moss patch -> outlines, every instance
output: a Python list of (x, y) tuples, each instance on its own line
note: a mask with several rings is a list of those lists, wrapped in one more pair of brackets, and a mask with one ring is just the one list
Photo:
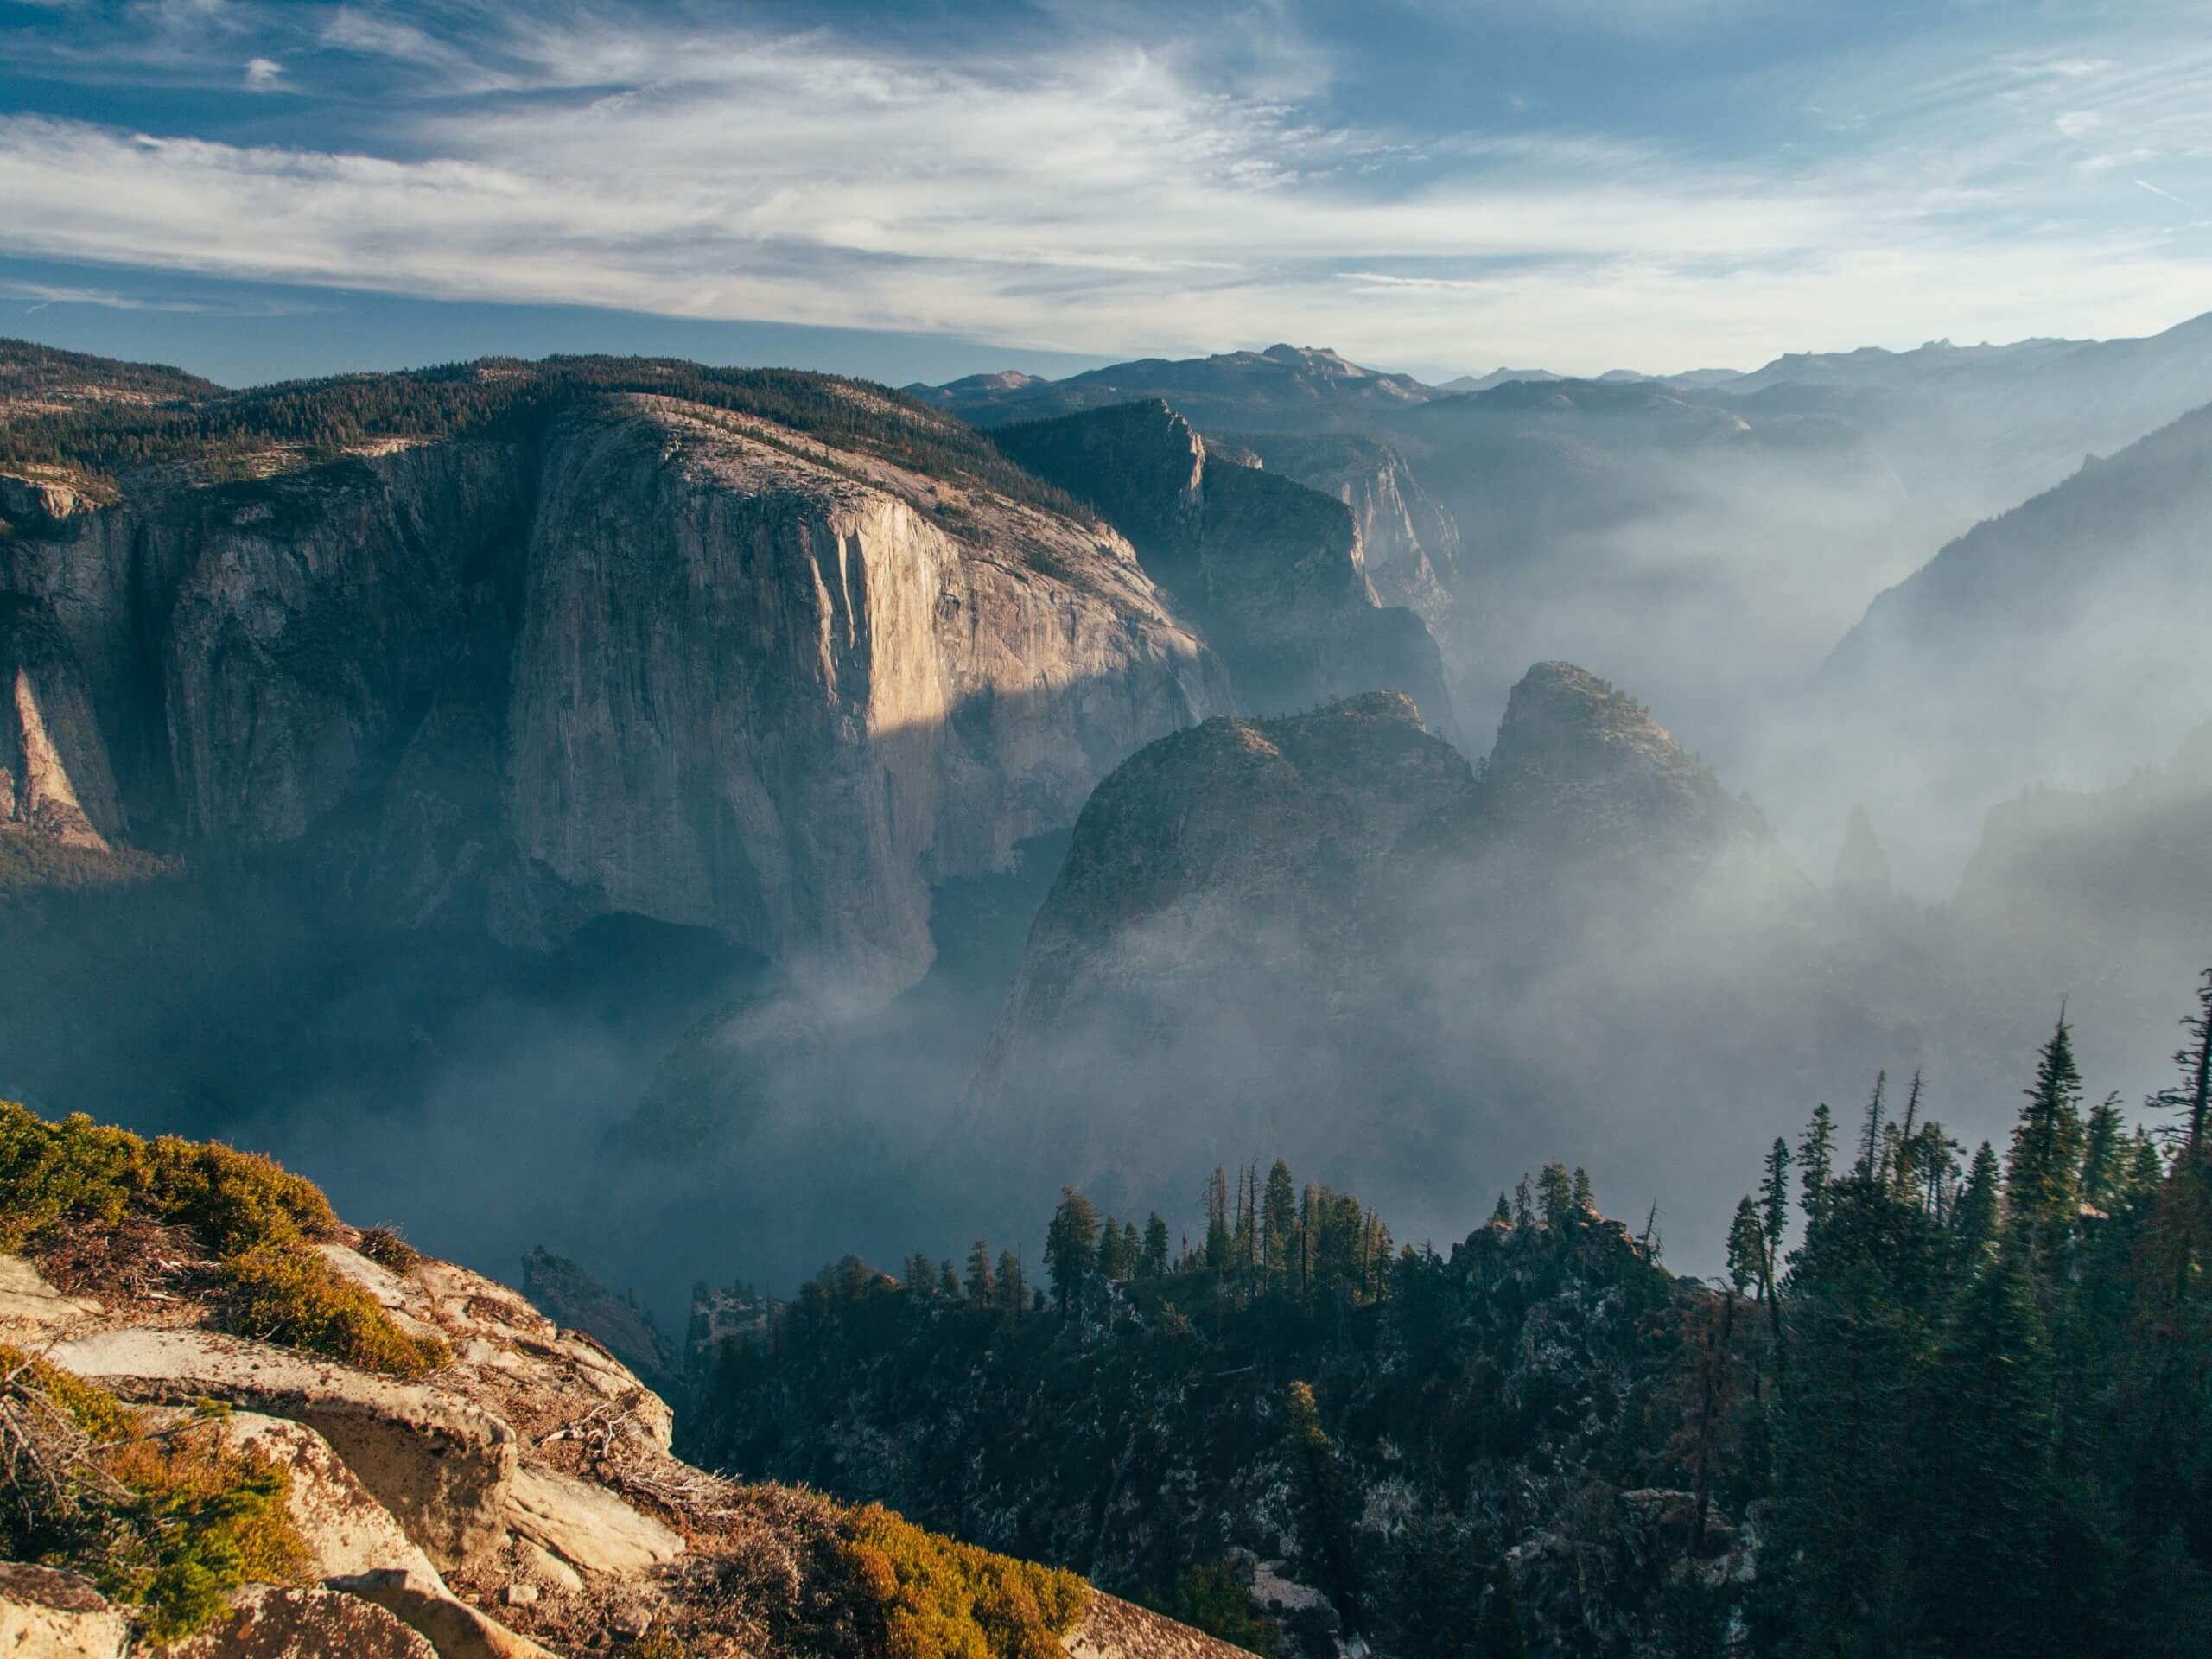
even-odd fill
[(50, 1124), (16, 1103), (0, 1102), (0, 1250), (15, 1251), (66, 1224), (113, 1227), (133, 1213), (194, 1228), (221, 1262), (221, 1281), (236, 1296), (238, 1321), (248, 1334), (388, 1374), (420, 1376), (450, 1358), (442, 1341), (409, 1337), (372, 1296), (342, 1279), (313, 1246), (337, 1231), (337, 1221), (321, 1190), (264, 1156), (173, 1136), (148, 1139), (76, 1116)]

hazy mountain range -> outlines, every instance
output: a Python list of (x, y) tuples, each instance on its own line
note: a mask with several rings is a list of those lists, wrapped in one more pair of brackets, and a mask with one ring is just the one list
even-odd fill
[[(1967, 1128), (2002, 1119), (2022, 1037), (2068, 992), (2104, 1014), (2103, 1054), (2139, 1056), (2183, 943), (2129, 959), (2145, 895), (2084, 907), (2018, 871), (2111, 868), (2130, 837), (2183, 834), (2200, 798), (2126, 784), (2211, 715), (2186, 620), (2201, 601), (2212, 327), (2202, 319), (2147, 340), (1789, 357), (1745, 376), (1514, 378), (1461, 392), (1288, 346), (1043, 380), (1002, 373), (901, 392), (818, 376), (607, 358), (508, 361), (228, 392), (177, 372), (11, 345), (0, 363), (0, 671), (13, 692), (0, 742), (9, 994), (0, 1093), (273, 1141), (340, 1191), (403, 1193), (437, 1245), (494, 1262), (540, 1239), (664, 1287), (722, 1262), (755, 1275), (799, 1272), (865, 1213), (885, 1238), (1032, 1199), (1003, 1182), (1103, 1173), (1133, 1207), (1187, 1182), (1192, 1162), (1287, 1150), (1332, 1161), (1418, 1221), (1574, 1133), (1603, 1179), (1707, 1200), (1688, 1119), (1753, 1125), (1777, 1102), (1859, 1092), (1872, 1065), (1927, 1066)], [(1897, 887), (1826, 878), (1850, 807)], [(2058, 829), (1987, 810), (2041, 781), (2084, 787)], [(497, 1150), (507, 1198), (458, 1205), (444, 1175)]]

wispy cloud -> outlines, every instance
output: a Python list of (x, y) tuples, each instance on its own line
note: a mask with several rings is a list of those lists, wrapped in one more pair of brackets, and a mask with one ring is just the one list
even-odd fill
[(2194, 210), (2196, 204), (2145, 180), (2138, 178), (2132, 181), (2138, 188), (2174, 204)]
[[(0, 117), (0, 249), (19, 254), (455, 297), (597, 304), (676, 315), (926, 330), (1077, 351), (1193, 350), (1272, 336), (1323, 340), (1376, 360), (1423, 366), (1541, 355), (1561, 368), (1649, 360), (1655, 339), (1686, 361), (1751, 360), (1784, 346), (2156, 327), (2202, 306), (2212, 252), (2147, 236), (2094, 191), (2100, 165), (2207, 167), (2212, 48), (2132, 54), (2064, 46), (1929, 72), (1892, 52), (1744, 80), (1745, 118), (1828, 139), (1728, 149), (1650, 128), (1527, 118), (1495, 101), (1483, 119), (1354, 118), (1332, 98), (1332, 64), (1286, 23), (1265, 61), (1230, 76), (1203, 39), (1122, 37), (1075, 25), (979, 45), (718, 25), (560, 8), (453, 29), (380, 7), (334, 7), (284, 22), (295, 43), (250, 59), (248, 85), (296, 90), (339, 60), (378, 62), (410, 78), (346, 147), (134, 133), (87, 120)], [(235, 67), (238, 15), (213, 16)]]

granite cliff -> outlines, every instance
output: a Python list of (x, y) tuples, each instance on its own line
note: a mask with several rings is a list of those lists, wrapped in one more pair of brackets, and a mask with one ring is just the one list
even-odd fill
[(499, 417), (423, 435), (375, 434), (326, 463), (275, 442), (209, 461), (184, 450), (79, 493), (27, 466), (9, 493), (0, 549), (10, 820), (162, 849), (308, 849), (350, 895), (391, 922), (463, 921), (502, 941), (541, 949), (613, 912), (715, 930), (798, 979), (893, 992), (927, 969), (929, 886), (1005, 864), (1016, 841), (1069, 822), (1096, 778), (1141, 743), (1230, 706), (1224, 671), (1117, 537), (1028, 489), (1025, 499), (938, 461), (928, 415), (884, 393), (800, 376), (809, 404), (856, 405), (849, 429), (816, 437), (755, 412), (711, 380), (706, 394), (652, 393), (653, 375), (481, 365), (469, 393), (489, 397), (518, 378), (531, 392)]

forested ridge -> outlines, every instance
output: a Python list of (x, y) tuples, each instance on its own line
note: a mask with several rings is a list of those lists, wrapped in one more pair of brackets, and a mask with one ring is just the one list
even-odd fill
[(2117, 1098), (2088, 1102), (2063, 1016), (2037, 1057), (2009, 1145), (1964, 1148), (1929, 1111), (1933, 1090), (1878, 1080), (1855, 1119), (1820, 1106), (1801, 1135), (1773, 1141), (1730, 1228), (1727, 1274), (1706, 1285), (1664, 1271), (1656, 1228), (1603, 1220), (1583, 1175), (1556, 1163), (1497, 1197), (1488, 1223), (1448, 1253), (1393, 1242), (1388, 1224), (1354, 1198), (1256, 1165), (1207, 1177), (1197, 1228), (1103, 1217), (1080, 1192), (1064, 1191), (1037, 1264), (977, 1239), (957, 1261), (916, 1251), (895, 1276), (849, 1256), (811, 1280), (756, 1343), (729, 1344), (690, 1432), (701, 1456), (894, 1503), (930, 1523), (1057, 1560), (1257, 1650), (1306, 1654), (1355, 1635), (1384, 1655), (2029, 1656), (2202, 1654), (2212, 1632), (2212, 974), (2206, 975), (2168, 1088), (2131, 1130)]
[(649, 394), (760, 417), (839, 448), (856, 449), (933, 477), (958, 480), (1058, 512), (1075, 511), (1073, 501), (1006, 459), (983, 435), (889, 388), (796, 370), (717, 368), (676, 359), (561, 355), (537, 362), (493, 358), (399, 372), (346, 374), (229, 391), (171, 370), (50, 352), (20, 341), (0, 340), (0, 396), (36, 399), (52, 387), (90, 376), (86, 395), (57, 407), (34, 402), (28, 411), (0, 418), (0, 468), (52, 469), (95, 486), (112, 487), (136, 469), (188, 461), (219, 477), (270, 448), (292, 448), (306, 463), (338, 458), (354, 447), (386, 440), (429, 441), (472, 435), (514, 435), (553, 412), (594, 394)]

